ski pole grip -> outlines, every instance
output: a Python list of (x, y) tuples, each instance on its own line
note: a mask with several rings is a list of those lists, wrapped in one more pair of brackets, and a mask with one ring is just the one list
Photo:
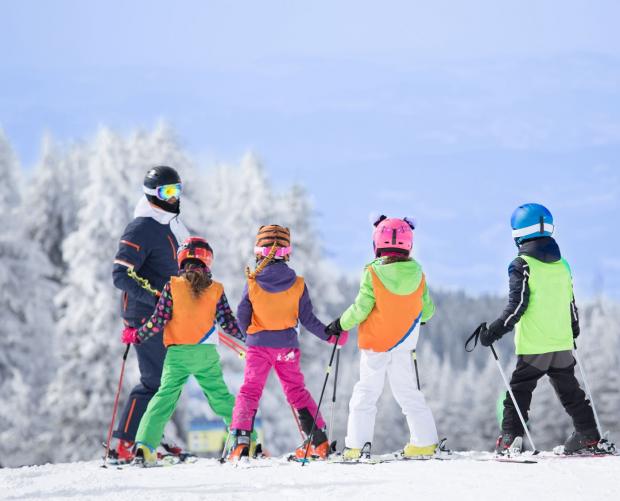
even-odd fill
[[(473, 334), (470, 335), (467, 339), (464, 347), (466, 352), (472, 352), (475, 348), (477, 346), (480, 334), (484, 327), (485, 329), (486, 327), (486, 323), (481, 323), (476, 329)], [(469, 346), (472, 341), (474, 342), (473, 347), (472, 346), (469, 350)]]
[(122, 358), (124, 359), (122, 360), (126, 360), (131, 346), (131, 344), (127, 344)]
[(493, 345), (492, 343), (490, 346), (489, 346), (496, 361), (499, 361), (497, 354)]

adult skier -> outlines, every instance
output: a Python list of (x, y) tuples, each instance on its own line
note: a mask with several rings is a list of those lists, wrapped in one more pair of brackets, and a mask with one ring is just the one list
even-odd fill
[[(140, 199), (134, 211), (134, 219), (126, 228), (121, 237), (113, 268), (113, 284), (122, 291), (121, 314), (126, 327), (139, 328), (152, 314), (158, 299), (147, 291), (128, 275), (130, 271), (145, 279), (160, 292), (172, 276), (178, 276), (177, 248), (190, 234), (179, 218), (182, 187), (180, 176), (171, 166), (156, 166), (147, 172), (144, 179), (143, 188), (145, 196)], [(113, 436), (119, 439), (115, 454), (119, 463), (131, 462), (134, 457), (134, 442), (137, 428), (150, 400), (159, 388), (166, 350), (161, 332), (147, 343), (135, 345), (140, 373), (140, 383), (133, 388), (125, 405)], [(172, 447), (170, 453), (180, 452), (177, 447)]]
[[(574, 339), (580, 334), (578, 313), (574, 298), (571, 271), (567, 261), (562, 258), (558, 244), (551, 236), (554, 230), (554, 222), (551, 212), (541, 204), (530, 203), (519, 206), (511, 217), (512, 235), (518, 249), (518, 256), (509, 266), (509, 303), (498, 319), (487, 326), (481, 325), (480, 342), (485, 346), (489, 346), (514, 328), (516, 351), (518, 361), (510, 382), (510, 386), (523, 417), (527, 419), (533, 392), (539, 379), (546, 374), (566, 411), (572, 418), (575, 430), (565, 442), (564, 451), (569, 454), (596, 447), (600, 439), (592, 409), (574, 374), (575, 360), (572, 353)], [(508, 393), (503, 404), (502, 432), (496, 443), (496, 452), (504, 453), (521, 447), (524, 430), (513, 402)]]

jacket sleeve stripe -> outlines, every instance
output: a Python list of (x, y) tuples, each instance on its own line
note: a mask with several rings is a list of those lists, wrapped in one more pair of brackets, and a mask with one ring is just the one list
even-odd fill
[[(524, 302), (524, 296), (526, 287), (526, 283), (528, 279), (529, 275), (528, 271), (525, 269), (523, 273), (524, 277), (521, 286), (521, 290), (520, 301), (517, 306), (513, 313), (510, 314), (504, 322), (504, 326), (507, 327), (510, 321), (514, 316), (518, 314)], [(523, 267), (527, 268), (527, 264)]]
[(135, 269), (133, 264), (123, 260), (119, 259), (115, 259), (113, 262), (115, 263), (113, 264), (118, 264), (122, 266), (124, 266), (131, 270)]
[(120, 243), (123, 244), (127, 245), (134, 248), (139, 252), (141, 247), (140, 246), (140, 245), (134, 243), (127, 240), (121, 240)]

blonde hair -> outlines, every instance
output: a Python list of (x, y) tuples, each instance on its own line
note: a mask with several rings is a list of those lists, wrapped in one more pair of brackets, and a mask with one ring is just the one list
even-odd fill
[(277, 242), (274, 242), (272, 246), (268, 255), (263, 259), (260, 262), (257, 266), (254, 271), (250, 271), (250, 267), (246, 267), (245, 273), (248, 279), (254, 279), (273, 259), (277, 251), (278, 247)]

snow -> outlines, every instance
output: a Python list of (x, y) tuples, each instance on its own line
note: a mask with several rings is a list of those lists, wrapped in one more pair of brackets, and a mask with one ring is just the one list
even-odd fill
[(519, 464), (463, 460), (447, 461), (420, 461), (349, 465), (314, 463), (304, 466), (274, 459), (271, 466), (252, 469), (219, 464), (216, 460), (202, 459), (195, 463), (169, 467), (145, 469), (131, 467), (102, 469), (100, 461), (27, 467), (0, 470), (1, 499), (93, 499), (126, 500), (134, 497), (140, 500), (182, 500), (203, 499), (218, 500), (273, 499), (316, 500), (360, 499), (431, 499), (439, 497), (443, 500), (476, 501), (489, 499), (562, 501), (617, 500), (620, 496), (620, 457), (543, 459), (538, 464)]

